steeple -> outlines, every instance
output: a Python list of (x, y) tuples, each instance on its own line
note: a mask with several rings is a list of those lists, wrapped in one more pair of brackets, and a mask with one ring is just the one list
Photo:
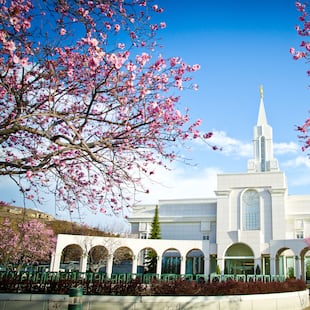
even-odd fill
[(258, 118), (257, 122), (257, 126), (267, 125), (267, 120), (264, 106), (263, 97), (263, 87), (264, 86), (260, 85), (260, 102)]
[(248, 172), (258, 172), (279, 171), (277, 160), (273, 158), (273, 150), (272, 131), (272, 127), (268, 124), (265, 111), (264, 103), (263, 98), (264, 100), (263, 88), (261, 84), (260, 89), (260, 101), (258, 117), (257, 124), (254, 128), (253, 143), (254, 154), (254, 158), (248, 161)]

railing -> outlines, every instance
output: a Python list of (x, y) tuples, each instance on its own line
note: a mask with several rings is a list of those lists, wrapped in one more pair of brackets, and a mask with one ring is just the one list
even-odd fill
[(3, 282), (13, 280), (19, 282), (23, 282), (27, 281), (33, 283), (42, 284), (67, 280), (85, 282), (100, 282), (111, 281), (112, 283), (129, 282), (130, 280), (139, 278), (142, 283), (148, 284), (154, 279), (165, 281), (175, 280), (180, 279), (201, 282), (221, 282), (230, 280), (246, 282), (253, 282), (257, 281), (266, 282), (283, 282), (287, 278), (283, 275), (263, 275), (247, 274), (249, 275), (241, 274), (227, 274), (221, 275), (213, 273), (209, 275), (201, 274), (182, 274), (184, 275), (176, 274), (162, 274), (148, 273), (144, 274), (140, 273), (135, 274), (129, 273), (112, 274), (108, 279), (105, 273), (81, 272), (32, 272), (0, 271), (0, 287)]

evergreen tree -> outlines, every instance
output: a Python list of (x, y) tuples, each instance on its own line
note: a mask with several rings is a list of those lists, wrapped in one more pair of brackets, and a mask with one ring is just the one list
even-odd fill
[[(145, 268), (147, 273), (156, 273), (157, 263), (157, 254), (154, 250), (150, 249), (151, 250), (148, 250), (146, 255), (145, 258)], [(161, 235), (159, 219), (158, 205), (156, 205), (155, 210), (155, 212), (152, 223), (151, 232), (149, 239), (161, 239)]]
[(155, 210), (155, 212), (152, 223), (151, 234), (149, 238), (150, 239), (161, 239), (161, 235), (159, 219), (158, 206), (159, 205), (156, 205)]

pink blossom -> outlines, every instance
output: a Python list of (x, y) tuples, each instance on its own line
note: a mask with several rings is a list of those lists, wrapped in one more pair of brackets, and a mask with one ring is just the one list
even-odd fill
[(307, 55), (303, 52), (298, 51), (298, 52), (295, 53), (293, 57), (296, 61), (297, 60), (306, 56)]
[(12, 41), (7, 41), (9, 42), (5, 42), (3, 43), (4, 47), (10, 52), (11, 56), (16, 49), (15, 43)]
[(213, 135), (213, 133), (211, 132), (207, 132), (209, 133), (205, 133), (203, 136), (203, 138), (208, 139), (210, 139)]
[(60, 35), (62, 36), (66, 34), (66, 29), (62, 28), (60, 30)]
[(126, 65), (127, 70), (131, 72), (135, 71), (136, 70), (136, 66), (131, 62), (130, 63)]
[(18, 64), (20, 61), (19, 57), (16, 55), (14, 55), (13, 58), (13, 62), (16, 64)]
[(198, 64), (196, 64), (192, 66), (192, 70), (195, 71), (200, 70), (200, 65)]

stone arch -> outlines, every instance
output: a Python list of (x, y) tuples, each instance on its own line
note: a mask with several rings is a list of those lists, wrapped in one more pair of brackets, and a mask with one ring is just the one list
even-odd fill
[(157, 269), (158, 255), (157, 251), (154, 248), (150, 247), (145, 247), (139, 251), (138, 257), (138, 261), (137, 272), (140, 273), (156, 273)]
[(301, 271), (302, 279), (303, 279), (308, 283), (310, 283), (310, 247), (308, 246), (304, 248), (303, 248), (300, 253), (301, 265)]
[(130, 273), (132, 272), (132, 262), (134, 258), (134, 254), (132, 250), (129, 247), (125, 246), (121, 246), (114, 251), (113, 256), (113, 263), (112, 272), (113, 274)]
[(193, 250), (189, 250), (186, 255), (186, 274), (203, 274), (204, 272), (204, 253), (199, 249), (191, 249)]
[(180, 266), (182, 257), (181, 254), (179, 250), (175, 248), (169, 248), (164, 251), (162, 255), (162, 273), (180, 274)]
[(93, 272), (97, 272), (107, 268), (106, 267), (109, 253), (107, 248), (104, 246), (100, 245), (96, 245), (89, 250), (87, 259), (88, 269)]
[(78, 244), (68, 244), (62, 249), (60, 263), (60, 269), (66, 271), (79, 271), (80, 269), (81, 260), (83, 255), (83, 251), (82, 247)]
[(275, 257), (276, 263), (276, 274), (282, 275), (288, 277), (293, 277), (295, 274), (295, 256), (296, 254), (291, 248), (287, 247), (283, 247), (279, 249), (278, 250)]
[(224, 274), (254, 274), (254, 253), (252, 249), (247, 244), (243, 243), (235, 243), (227, 248), (224, 258)]

